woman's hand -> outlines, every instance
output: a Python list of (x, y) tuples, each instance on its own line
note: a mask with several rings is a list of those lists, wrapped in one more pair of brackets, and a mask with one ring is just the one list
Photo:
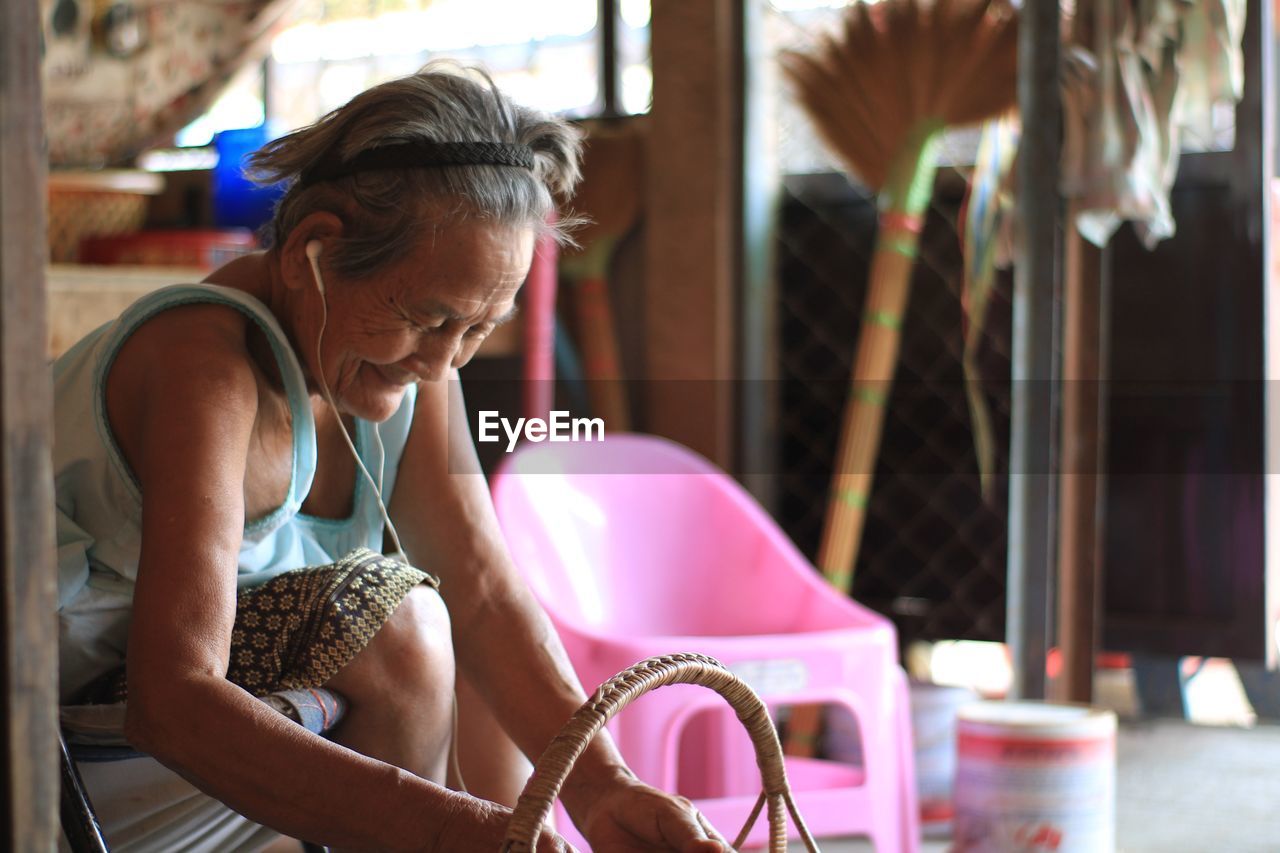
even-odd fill
[(682, 853), (724, 853), (731, 850), (727, 842), (702, 816), (687, 798), (669, 795), (632, 778), (620, 780), (598, 798), (586, 819), (584, 833), (596, 853), (639, 853), (643, 851), (678, 851)]

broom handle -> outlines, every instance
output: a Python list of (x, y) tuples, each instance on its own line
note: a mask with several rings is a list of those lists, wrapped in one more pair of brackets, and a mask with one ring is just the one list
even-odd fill
[(818, 566), (830, 583), (848, 594), (870, 495), (876, 460), (901, 341), (901, 325), (910, 290), (911, 259), (878, 246), (872, 262), (871, 279), (864, 307), (863, 325), (850, 378), (849, 396), (845, 405), (818, 556)]
[(591, 400), (592, 416), (602, 418), (607, 430), (613, 432), (624, 432), (630, 429), (629, 407), (625, 396), (611, 306), (606, 283), (603, 278), (589, 276), (576, 282), (578, 323), (583, 358), (588, 382), (588, 393)]
[[(902, 323), (909, 296), (911, 278), (923, 217), (930, 197), (936, 168), (936, 147), (942, 127), (923, 124), (897, 158), (880, 196), (881, 212), (863, 311), (863, 325), (850, 378), (851, 387), (844, 411), (817, 562), (825, 578), (841, 592), (850, 593), (889, 396), (898, 359)], [(788, 724), (787, 754), (805, 757), (816, 755), (821, 725), (821, 706), (795, 706)]]
[(862, 318), (863, 323), (850, 380), (850, 393), (845, 406), (817, 564), (830, 583), (848, 594), (866, 514), (889, 394), (897, 365), (902, 326), (923, 217), (932, 191), (940, 126), (926, 122), (914, 132), (891, 166), (888, 182), (880, 194), (881, 213)]
[[(889, 318), (901, 318), (909, 292), (911, 259), (878, 245), (873, 257), (871, 279), (864, 310), (864, 323), (852, 372), (850, 393), (845, 408), (817, 562), (828, 582), (848, 594), (852, 580), (852, 567), (857, 553), (871, 487), (874, 462), (883, 428), (886, 404), (900, 343), (900, 324)], [(794, 707), (787, 727), (787, 754), (803, 757), (816, 756), (822, 727), (821, 706), (801, 705)]]
[(587, 251), (583, 257), (565, 266), (573, 282), (576, 317), (592, 415), (603, 419), (606, 431), (623, 432), (630, 430), (630, 414), (623, 381), (616, 330), (607, 285), (608, 262), (616, 242), (615, 238), (602, 236)]

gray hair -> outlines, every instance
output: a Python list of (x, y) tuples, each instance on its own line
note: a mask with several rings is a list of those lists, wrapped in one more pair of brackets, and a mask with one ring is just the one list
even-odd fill
[[(259, 185), (285, 181), (288, 187), (276, 207), (270, 227), (272, 241), (278, 246), (306, 215), (328, 210), (343, 220), (344, 230), (326, 261), (342, 275), (362, 277), (405, 256), (420, 239), (425, 225), (437, 227), (468, 218), (535, 230), (565, 244), (579, 220), (571, 215), (549, 223), (557, 195), (569, 197), (580, 176), (581, 133), (565, 120), (514, 104), (484, 71), (443, 60), (430, 63), (417, 73), (372, 87), (312, 124), (272, 141), (250, 156), (247, 173)], [(533, 170), (491, 164), (370, 171), (306, 185), (298, 177), (335, 150), (344, 162), (367, 150), (405, 141), (514, 143), (529, 146), (534, 154)]]

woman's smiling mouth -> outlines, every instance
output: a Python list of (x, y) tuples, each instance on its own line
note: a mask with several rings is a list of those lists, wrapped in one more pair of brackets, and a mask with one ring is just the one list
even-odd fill
[(374, 370), (384, 383), (398, 389), (402, 389), (416, 382), (418, 377), (414, 374), (396, 369), (388, 365), (378, 365), (367, 362)]

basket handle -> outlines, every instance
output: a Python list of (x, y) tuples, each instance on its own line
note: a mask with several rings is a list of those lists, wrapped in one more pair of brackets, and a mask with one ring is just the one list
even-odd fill
[(569, 721), (540, 756), (512, 814), (502, 849), (503, 853), (527, 853), (534, 850), (546, 819), (573, 764), (604, 725), (635, 699), (653, 689), (674, 683), (696, 684), (715, 690), (731, 705), (752, 739), (763, 780), (763, 790), (733, 846), (736, 850), (744, 841), (762, 809), (767, 803), (770, 826), (770, 852), (786, 852), (786, 812), (790, 814), (809, 852), (817, 853), (817, 847), (795, 805), (791, 795), (777, 733), (763, 703), (752, 689), (712, 657), (695, 654), (676, 654), (643, 660), (605, 682)]

